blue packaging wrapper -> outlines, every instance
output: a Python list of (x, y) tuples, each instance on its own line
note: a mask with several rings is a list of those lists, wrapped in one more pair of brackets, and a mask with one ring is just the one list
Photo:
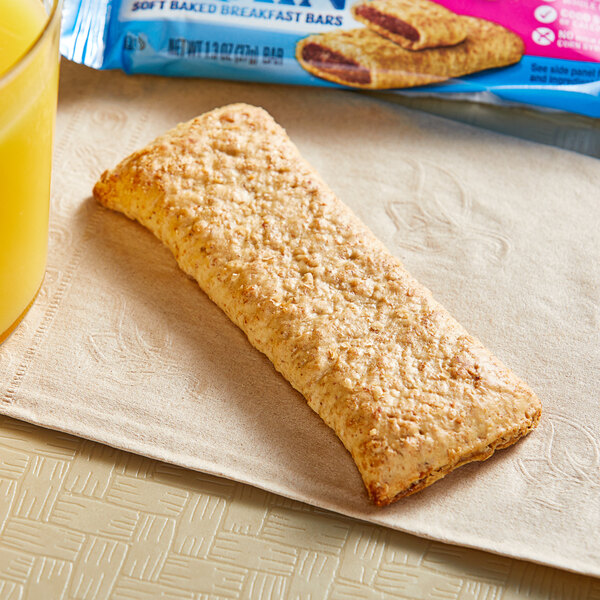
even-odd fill
[[(329, 75), (341, 61), (344, 73), (351, 73), (357, 61), (341, 53), (329, 50), (319, 58), (319, 66), (329, 67), (316, 74), (305, 69), (297, 57), (300, 42), (311, 35), (317, 42), (327, 35), (371, 28), (357, 21), (349, 0), (65, 0), (60, 52), (68, 59), (99, 69), (121, 69), (128, 73), (143, 73), (182, 77), (196, 77), (345, 88), (365, 87)], [(442, 76), (426, 85), (394, 86), (374, 84), (368, 88), (415, 95), (435, 95), (489, 102), (520, 103), (595, 117), (600, 117), (600, 3), (592, 0), (562, 0), (495, 0), (441, 0), (437, 3), (413, 0), (422, 8), (443, 6), (452, 16), (479, 18), (496, 23), (520, 38), (523, 50), (519, 58), (499, 67), (483, 68), (455, 77)], [(418, 66), (422, 53), (439, 52), (440, 61), (452, 59), (468, 41), (441, 48), (437, 47), (411, 51), (398, 46), (398, 52)], [(368, 4), (379, 9), (388, 19), (401, 6), (412, 0), (377, 0)], [(382, 37), (391, 48), (395, 42)]]

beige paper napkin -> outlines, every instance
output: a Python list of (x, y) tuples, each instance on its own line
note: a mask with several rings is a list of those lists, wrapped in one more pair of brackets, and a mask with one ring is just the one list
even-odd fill
[[(593, 159), (480, 131), (345, 92), (192, 80), (171, 80), (95, 72), (69, 64), (63, 68), (57, 138), (49, 266), (42, 293), (24, 323), (0, 350), (0, 412), (162, 460), (235, 479), (309, 503), (408, 532), (600, 576), (600, 266), (600, 163)], [(97, 206), (89, 195), (99, 173), (168, 128), (216, 106), (238, 100), (265, 106), (283, 125), (302, 152), (336, 191), (462, 323), (534, 387), (546, 407), (540, 427), (523, 442), (484, 463), (467, 466), (426, 490), (383, 510), (370, 507), (351, 459), (330, 430), (196, 286), (180, 272), (168, 251), (142, 227)]]

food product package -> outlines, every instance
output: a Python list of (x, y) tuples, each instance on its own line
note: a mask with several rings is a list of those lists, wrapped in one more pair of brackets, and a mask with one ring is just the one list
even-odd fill
[(482, 101), (518, 103), (600, 117), (600, 4), (594, 0), (508, 0), (438, 0), (191, 0), (65, 0), (61, 50), (66, 58), (99, 69), (121, 69), (125, 72), (373, 90), (392, 90), (403, 94), (438, 95)]

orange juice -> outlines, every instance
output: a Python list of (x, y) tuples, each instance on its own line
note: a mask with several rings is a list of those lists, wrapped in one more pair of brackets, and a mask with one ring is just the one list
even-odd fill
[(56, 106), (58, 75), (58, 15), (54, 14), (52, 21), (48, 24), (48, 15), (41, 0), (0, 0), (0, 343), (20, 320), (35, 297), (42, 283), (46, 261), (53, 125)]

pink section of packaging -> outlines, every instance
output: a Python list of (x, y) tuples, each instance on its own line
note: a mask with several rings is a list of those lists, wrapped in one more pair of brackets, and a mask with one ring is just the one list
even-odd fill
[(596, 0), (438, 0), (438, 3), (457, 13), (479, 17), (499, 23), (521, 36), (526, 46), (526, 54), (534, 56), (583, 61), (600, 61), (600, 1)]

